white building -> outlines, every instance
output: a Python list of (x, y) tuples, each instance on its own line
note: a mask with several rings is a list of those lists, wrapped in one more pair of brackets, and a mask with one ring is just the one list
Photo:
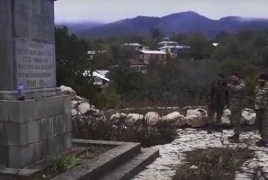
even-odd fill
[(98, 54), (98, 53), (102, 54), (108, 51), (105, 50), (101, 50), (103, 51), (89, 51), (87, 52), (89, 56), (89, 59), (93, 59), (94, 55)]
[(156, 50), (142, 50), (138, 52), (137, 51), (135, 58), (139, 60), (142, 60), (143, 62), (148, 64), (150, 60), (157, 60), (155, 59), (162, 60), (166, 60), (167, 54), (167, 53), (162, 51)]
[(150, 48), (147, 46), (145, 46), (138, 43), (126, 43), (120, 46), (128, 49), (137, 50), (137, 51), (140, 50), (147, 50)]
[(106, 70), (97, 70), (93, 72), (92, 75), (93, 76), (91, 76), (90, 71), (85, 71), (83, 75), (85, 76), (89, 76), (93, 77), (94, 78), (94, 82), (93, 84), (95, 85), (102, 86), (110, 81), (106, 76), (106, 74), (110, 71)]
[(164, 39), (160, 42), (158, 44), (159, 47), (168, 46), (176, 46), (179, 44), (177, 42), (173, 41), (172, 42), (169, 38), (165, 37), (166, 38), (162, 38)]

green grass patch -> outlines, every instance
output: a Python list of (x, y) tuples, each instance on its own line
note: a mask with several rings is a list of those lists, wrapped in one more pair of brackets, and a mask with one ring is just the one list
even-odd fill
[(191, 151), (185, 152), (186, 158), (184, 161), (184, 164), (178, 166), (176, 170), (176, 174), (174, 175), (173, 180), (235, 180), (235, 176), (236, 172), (242, 172), (242, 165), (248, 160), (254, 158), (254, 152), (246, 148), (215, 147), (214, 147), (204, 149), (198, 149)]

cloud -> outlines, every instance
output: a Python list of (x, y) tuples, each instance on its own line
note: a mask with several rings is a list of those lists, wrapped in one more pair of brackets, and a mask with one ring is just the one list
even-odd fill
[(186, 11), (190, 10), (206, 16), (213, 19), (218, 19), (225, 16), (234, 16), (257, 17), (268, 17), (268, 13), (267, 9), (268, 5), (268, 0), (227, 0), (223, 1), (217, 0), (193, 0), (189, 1), (179, 0), (165, 0), (167, 1), (159, 0), (137, 0), (133, 1), (119, 0), (109, 0), (105, 1), (101, 0), (60, 0), (55, 2), (55, 12), (56, 22), (70, 22), (89, 21), (106, 22), (110, 22), (126, 18), (134, 17), (139, 15), (152, 16), (163, 16), (168, 14)]

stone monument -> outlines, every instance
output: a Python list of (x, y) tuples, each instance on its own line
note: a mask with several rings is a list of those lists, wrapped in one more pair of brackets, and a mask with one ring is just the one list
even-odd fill
[[(12, 168), (22, 168), (41, 160), (48, 156), (68, 150), (72, 147), (71, 128), (71, 97), (61, 95), (60, 89), (56, 87), (56, 71), (54, 29), (54, 0), (0, 0), (0, 104), (0, 165)], [(20, 83), (24, 86), (25, 100), (20, 102), (18, 99), (17, 88)]]

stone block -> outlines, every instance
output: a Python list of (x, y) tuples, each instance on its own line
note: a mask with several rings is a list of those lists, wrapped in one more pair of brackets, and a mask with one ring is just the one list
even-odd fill
[(0, 145), (4, 145), (7, 144), (7, 140), (6, 137), (7, 139), (4, 126), (4, 123), (0, 123)]
[(54, 117), (52, 123), (52, 130), (53, 130), (52, 134), (53, 136), (65, 133), (66, 131), (67, 133), (67, 123), (66, 119), (62, 118), (65, 116), (63, 115), (58, 115)]
[(53, 116), (60, 114), (64, 114), (64, 107), (63, 100), (63, 96), (54, 96), (52, 97), (40, 98), (36, 100), (36, 119), (40, 119), (48, 117)]
[(1, 154), (0, 157), (0, 165), (2, 166), (6, 166), (4, 167), (8, 166), (9, 160), (8, 155), (9, 157), (8, 150), (8, 146), (6, 145), (0, 145)]
[(39, 126), (39, 122), (35, 120), (35, 121), (28, 122), (27, 125), (27, 131), (28, 143), (32, 143), (40, 141), (40, 135)]
[(71, 96), (67, 95), (65, 95), (63, 96), (64, 100), (64, 113), (67, 114), (67, 113), (71, 113), (71, 108), (72, 110), (71, 105)]
[(72, 133), (70, 132), (66, 133), (64, 135), (64, 144), (65, 142), (64, 146), (65, 150), (71, 149), (72, 147)]
[(0, 121), (8, 121), (8, 102), (6, 101), (0, 101)]
[(38, 141), (37, 143), (27, 144), (29, 145), (17, 146), (9, 146), (9, 167), (12, 168), (23, 168), (28, 165), (32, 164), (42, 159), (42, 158), (40, 155), (40, 144)]
[(15, 123), (23, 123), (35, 120), (35, 100), (33, 99), (34, 100), (16, 101), (9, 101), (8, 105), (9, 117), (9, 121)]
[[(60, 88), (58, 88), (54, 87), (56, 88), (51, 88), (33, 89), (25, 89), (24, 93), (25, 97), (25, 99), (35, 99), (47, 97), (56, 96), (62, 95), (61, 94)], [(0, 100), (18, 100), (17, 90), (9, 91), (1, 91), (0, 89)]]
[(65, 137), (64, 135), (66, 134), (60, 134), (62, 135), (53, 136), (49, 138), (48, 139), (48, 155), (51, 155), (59, 153), (64, 151), (65, 150), (64, 146), (65, 148), (65, 141), (64, 143)]
[(48, 146), (48, 139), (47, 139), (40, 141), (40, 157), (43, 158), (47, 157), (49, 155)]
[(28, 135), (27, 124), (8, 123), (7, 123), (5, 123), (4, 126), (4, 131), (6, 139), (6, 142), (2, 142), (5, 144), (10, 145), (24, 145), (28, 144)]
[(40, 136), (40, 140), (42, 140), (47, 139), (47, 138), (52, 136), (52, 123), (54, 118), (52, 117), (46, 117), (48, 118), (44, 118), (38, 121), (39, 123)]
[(68, 114), (64, 114), (64, 118), (67, 122), (67, 132), (72, 132), (72, 124), (71, 113), (66, 113)]

